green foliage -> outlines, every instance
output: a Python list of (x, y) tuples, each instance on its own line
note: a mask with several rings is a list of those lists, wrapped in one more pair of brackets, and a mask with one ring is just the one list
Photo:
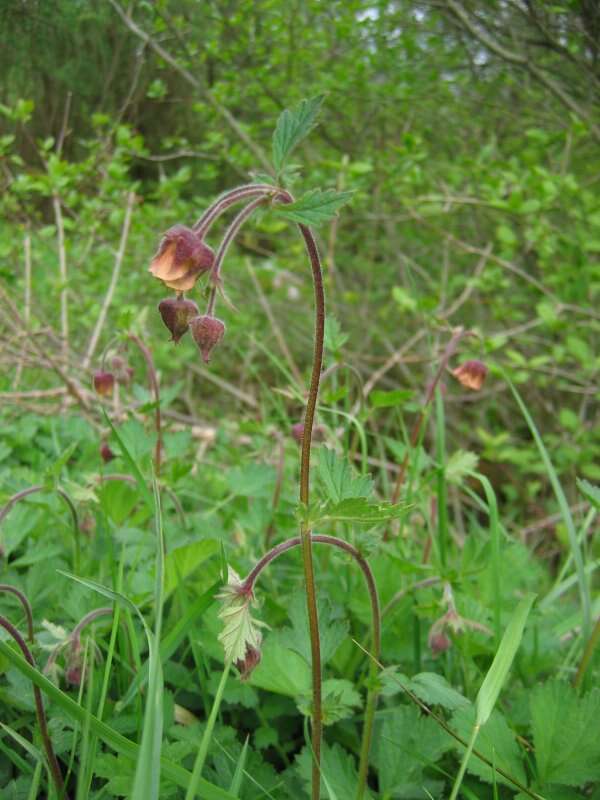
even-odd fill
[(281, 172), (289, 156), (298, 143), (307, 136), (316, 124), (316, 120), (324, 99), (324, 95), (318, 95), (308, 100), (303, 100), (295, 110), (284, 110), (279, 118), (273, 135), (272, 148), (273, 162), (277, 173)]
[(530, 695), (530, 708), (538, 778), (542, 786), (553, 784), (565, 784), (571, 786), (578, 786), (590, 781), (600, 780), (600, 745), (594, 733), (600, 711), (600, 691), (596, 688), (579, 697), (569, 683), (554, 679), (534, 688)]
[(293, 222), (309, 226), (313, 225), (317, 226), (331, 220), (342, 206), (349, 202), (353, 192), (337, 192), (331, 189), (325, 190), (316, 189), (307, 193), (293, 202), (288, 204), (277, 206), (276, 210), (278, 215)]

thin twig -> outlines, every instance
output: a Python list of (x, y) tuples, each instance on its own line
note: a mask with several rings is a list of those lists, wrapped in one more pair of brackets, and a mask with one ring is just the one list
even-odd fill
[(98, 318), (92, 334), (90, 338), (86, 354), (83, 360), (83, 369), (87, 369), (92, 359), (105, 323), (108, 311), (112, 301), (119, 277), (129, 235), (132, 213), (135, 200), (135, 193), (131, 191), (127, 194), (127, 199), (124, 218), (119, 246), (116, 256), (110, 281)]
[(67, 363), (69, 356), (69, 347), (68, 288), (67, 284), (68, 278), (64, 230), (64, 223), (62, 214), (61, 203), (59, 195), (55, 192), (52, 199), (56, 227), (57, 229), (57, 241), (59, 260), (59, 271), (61, 287), (60, 292), (60, 316), (61, 324), (62, 356), (65, 363)]

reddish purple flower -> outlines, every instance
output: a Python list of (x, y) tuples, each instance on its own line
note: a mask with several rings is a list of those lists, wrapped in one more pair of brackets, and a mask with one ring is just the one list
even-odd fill
[(212, 267), (214, 260), (213, 250), (207, 245), (202, 240), (193, 230), (182, 225), (175, 225), (166, 232), (152, 261), (149, 270), (153, 275), (161, 280), (170, 288), (180, 292), (189, 291), (194, 285), (198, 277)]
[(244, 658), (237, 661), (235, 663), (236, 668), (240, 671), (240, 679), (243, 681), (247, 680), (250, 676), (252, 672), (258, 665), (261, 659), (261, 653), (259, 649), (249, 644), (248, 643)]
[(93, 384), (96, 392), (102, 396), (108, 396), (112, 394), (115, 381), (113, 373), (101, 370), (95, 372), (93, 378)]
[(116, 457), (109, 445), (105, 442), (102, 442), (100, 449), (100, 455), (103, 461), (107, 463), (114, 459)]
[(173, 342), (178, 343), (182, 336), (187, 332), (190, 320), (200, 314), (197, 306), (193, 301), (181, 298), (167, 298), (160, 302), (158, 308), (164, 323), (171, 333)]
[(189, 325), (192, 335), (202, 354), (205, 363), (209, 363), (211, 353), (214, 347), (219, 344), (225, 333), (225, 326), (222, 321), (212, 316), (205, 315), (195, 317), (190, 320)]
[(488, 369), (484, 363), (478, 360), (468, 360), (460, 365), (451, 372), (464, 387), (476, 391), (480, 390), (488, 373)]

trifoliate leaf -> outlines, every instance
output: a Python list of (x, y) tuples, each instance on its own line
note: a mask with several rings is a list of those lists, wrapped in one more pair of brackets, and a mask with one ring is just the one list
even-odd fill
[(580, 698), (568, 682), (552, 680), (541, 686), (537, 686), (530, 694), (530, 706), (538, 776), (542, 783), (561, 784), (576, 786), (589, 781), (600, 780), (600, 738), (596, 735), (600, 713), (600, 689), (595, 688)]
[(325, 95), (318, 95), (309, 99), (305, 99), (293, 110), (288, 109), (284, 110), (278, 119), (272, 142), (273, 162), (277, 172), (281, 171), (287, 158), (300, 141), (305, 138), (314, 126)]
[(345, 191), (341, 192), (331, 189), (323, 190), (315, 189), (310, 191), (292, 203), (275, 205), (275, 210), (278, 215), (297, 223), (305, 225), (318, 225), (328, 221), (335, 217), (339, 208), (350, 201), (353, 191)]

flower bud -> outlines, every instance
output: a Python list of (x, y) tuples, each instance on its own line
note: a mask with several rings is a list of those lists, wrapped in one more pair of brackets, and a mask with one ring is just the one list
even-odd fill
[(239, 659), (234, 663), (240, 674), (240, 680), (245, 681), (249, 678), (252, 672), (259, 665), (261, 658), (261, 653), (259, 649), (250, 644), (247, 644), (245, 655), (243, 659)]
[(468, 360), (460, 365), (451, 372), (464, 387), (476, 391), (480, 390), (488, 373), (488, 370), (484, 363), (478, 360)]
[(100, 370), (95, 372), (93, 378), (93, 384), (96, 392), (102, 396), (108, 396), (112, 394), (115, 381), (114, 375), (110, 372)]
[(134, 374), (134, 370), (125, 359), (118, 355), (116, 355), (111, 360), (111, 364), (116, 380), (120, 383), (127, 385), (131, 382)]
[[(304, 437), (304, 422), (300, 422), (293, 425), (291, 429), (291, 435), (297, 443), (301, 445)], [(317, 443), (325, 441), (325, 428), (321, 425), (316, 424), (313, 428), (312, 437), (312, 442)]]
[(448, 650), (451, 646), (451, 642), (449, 638), (443, 630), (434, 631), (432, 626), (432, 630), (428, 637), (428, 643), (433, 656), (435, 657)]
[(220, 320), (211, 316), (204, 315), (195, 317), (190, 320), (189, 325), (192, 335), (202, 354), (203, 360), (208, 364), (211, 352), (215, 346), (219, 344), (225, 333), (225, 324)]
[(115, 455), (108, 444), (106, 442), (102, 442), (100, 449), (100, 455), (103, 461), (107, 463), (114, 459)]
[(198, 307), (193, 301), (181, 298), (168, 298), (163, 300), (159, 303), (158, 308), (164, 323), (171, 333), (173, 342), (178, 343), (182, 336), (187, 332), (190, 320), (199, 314)]
[(158, 251), (151, 262), (150, 271), (153, 275), (161, 280), (170, 288), (181, 292), (190, 290), (194, 285), (198, 277), (212, 267), (214, 260), (214, 253), (193, 230), (182, 225), (176, 225), (166, 232), (160, 244)]

